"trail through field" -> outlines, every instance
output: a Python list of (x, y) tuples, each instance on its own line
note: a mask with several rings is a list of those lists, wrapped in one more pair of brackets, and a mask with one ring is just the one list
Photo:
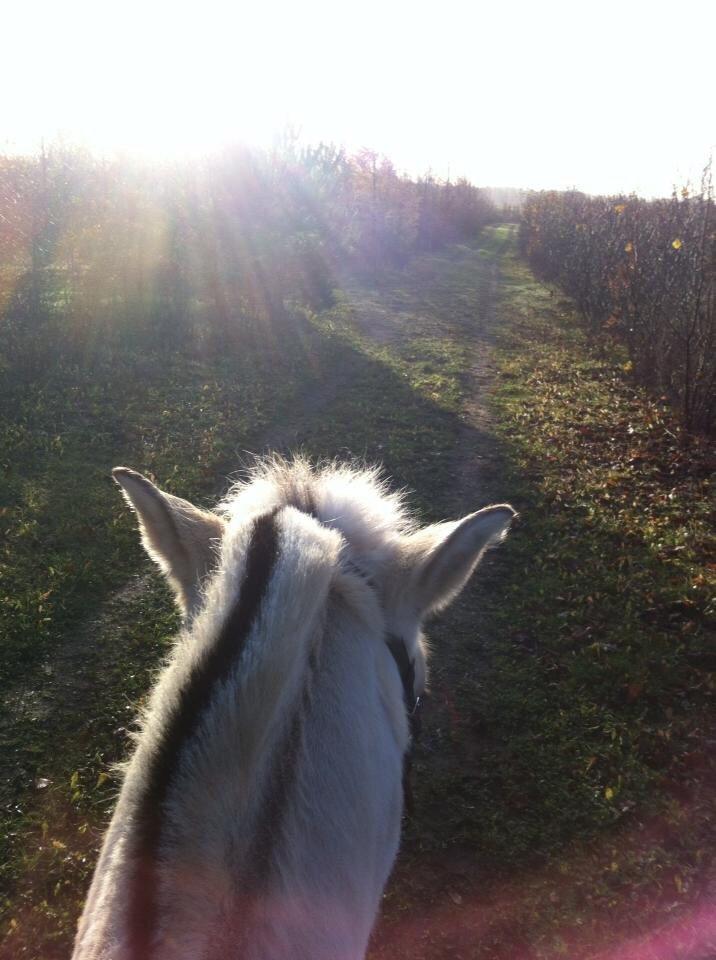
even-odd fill
[[(478, 570), (476, 583), (470, 584), (453, 607), (442, 613), (428, 633), (432, 649), (429, 692), (424, 705), (424, 732), (416, 752), (415, 774), (418, 802), (412, 819), (408, 822), (398, 863), (386, 897), (387, 908), (373, 936), (372, 960), (469, 957), (484, 933), (482, 911), (475, 911), (475, 898), (485, 878), (485, 868), (476, 854), (473, 838), (464, 843), (451, 827), (451, 807), (461, 799), (440, 794), (439, 785), (470, 774), (488, 745), (475, 724), (456, 707), (455, 691), (468, 682), (476, 709), (480, 702), (480, 674), (486, 667), (482, 653), (482, 629)], [(458, 422), (444, 472), (452, 479), (438, 497), (444, 519), (452, 519), (487, 505), (500, 472), (500, 454), (488, 397), (496, 376), (493, 354), (495, 330), (499, 322), (500, 256), (510, 241), (509, 234), (489, 249), (465, 250), (440, 276), (411, 290), (415, 309), (422, 315), (424, 328), (447, 346), (451, 342), (463, 350)], [(409, 342), (412, 326), (397, 323), (390, 336), (390, 342)], [(370, 317), (362, 328), (372, 335)], [(510, 490), (502, 490), (501, 499), (509, 499)], [(379, 338), (385, 338), (385, 326), (379, 327)]]
[[(320, 362), (320, 370), (286, 413), (272, 423), (254, 445), (255, 452), (303, 450), (317, 456), (356, 456), (383, 463), (395, 482), (415, 489), (419, 507), (429, 519), (456, 517), (485, 505), (484, 480), (499, 473), (499, 461), (485, 398), (492, 379), (491, 343), (497, 316), (501, 253), (509, 239), (505, 231), (489, 235), (486, 247), (456, 247), (443, 254), (418, 258), (403, 270), (387, 274), (377, 289), (347, 283), (335, 309), (314, 319), (319, 337), (332, 337), (336, 345)], [(155, 573), (139, 572), (110, 596), (30, 673), (4, 691), (0, 738), (0, 799), (6, 810), (16, 809), (55, 846), (43, 855), (31, 854), (33, 829), (17, 837), (14, 848), (18, 864), (14, 890), (7, 891), (12, 922), (28, 929), (52, 878), (61, 877), (52, 898), (61, 902), (64, 886), (73, 897), (43, 918), (45, 931), (25, 940), (22, 956), (50, 958), (65, 953), (83, 886), (87, 883), (101, 829), (86, 806), (98, 803), (100, 812), (109, 810), (108, 795), (92, 801), (93, 779), (104, 784), (106, 763), (127, 753), (137, 694), (141, 692), (146, 673), (134, 675), (132, 656), (147, 657), (139, 635), (149, 616), (159, 608), (165, 632), (176, 622)], [(479, 878), (479, 869), (469, 849), (445, 836), (444, 853), (415, 869), (421, 834), (444, 834), (445, 812), (441, 804), (419, 793), (419, 810), (406, 832), (403, 861), (412, 873), (408, 886), (400, 864), (387, 901), (387, 920), (375, 935), (374, 957), (438, 957), (427, 930), (434, 927), (425, 911), (426, 897), (438, 909), (453, 908)], [(448, 778), (480, 752), (473, 736), (462, 736), (462, 720), (453, 714), (451, 689), (480, 672), (480, 625), (474, 590), (431, 631), (434, 642), (432, 693), (426, 708), (425, 733), (416, 761), (417, 776), (429, 771), (428, 782), (436, 782), (436, 770), (446, 770)], [(93, 763), (91, 758), (97, 742), (106, 745)], [(401, 902), (406, 895), (415, 896), (412, 908)], [(107, 497), (120, 495), (107, 483)]]
[[(10, 523), (0, 599), (13, 627), (0, 635), (5, 675), (0, 722), (0, 959), (59, 960), (67, 955), (119, 783), (112, 766), (130, 754), (135, 717), (180, 625), (169, 591), (138, 546), (137, 532), (108, 472), (118, 461), (152, 475), (171, 492), (209, 506), (252, 453), (301, 451), (313, 458), (355, 458), (382, 465), (393, 486), (411, 491), (410, 502), (423, 523), (457, 518), (492, 502), (511, 501), (523, 514), (503, 546), (489, 554), (457, 601), (429, 623), (430, 685), (413, 766), (414, 814), (404, 822), (401, 848), (370, 947), (369, 960), (607, 960), (615, 955), (700, 960), (716, 956), (712, 671), (713, 564), (709, 452), (701, 460), (695, 440), (687, 458), (660, 403), (632, 387), (620, 353), (596, 355), (582, 333), (573, 306), (539, 283), (515, 255), (514, 227), (487, 228), (476, 243), (423, 255), (371, 282), (342, 278), (330, 309), (292, 314), (280, 348), (273, 327), (246, 351), (171, 357), (126, 353), (112, 380), (107, 367), (60, 371), (65, 380), (46, 382), (42, 401), (20, 395), (20, 413), (1, 407), (21, 456), (9, 462)], [(67, 382), (83, 405), (67, 413)]]
[(370, 279), (336, 278), (333, 304), (318, 312), (292, 307), (256, 326), (237, 316), (232, 338), (167, 352), (162, 344), (100, 342), (87, 362), (70, 358), (28, 380), (14, 372), (0, 398), (0, 959), (66, 959), (120, 781), (112, 766), (130, 755), (136, 717), (180, 625), (170, 592), (139, 546), (135, 524), (109, 474), (121, 462), (150, 475), (172, 493), (211, 506), (253, 453), (301, 451), (313, 459), (350, 458), (381, 464), (393, 487), (406, 489), (421, 523), (456, 518), (493, 502), (510, 501), (522, 514), (504, 545), (489, 553), (459, 600), (429, 623), (430, 685), (412, 771), (416, 810), (404, 823), (401, 848), (370, 947), (369, 960), (612, 960), (613, 956), (697, 960), (716, 957), (716, 873), (713, 640), (713, 451), (705, 441), (683, 435), (662, 400), (637, 387), (619, 344), (587, 338), (573, 303), (537, 281), (515, 250), (515, 227), (487, 227), (473, 245), (448, 246)]

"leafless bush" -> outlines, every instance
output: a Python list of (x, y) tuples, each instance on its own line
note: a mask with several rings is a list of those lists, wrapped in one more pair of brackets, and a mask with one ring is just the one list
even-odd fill
[(546, 192), (530, 194), (525, 204), (521, 229), (521, 249), (539, 276), (559, 284), (574, 299), (592, 335), (615, 335), (626, 345), (634, 378), (652, 390), (667, 397), (680, 410), (686, 430), (713, 431), (716, 421), (716, 222), (710, 166), (705, 170), (698, 193), (684, 189), (665, 200), (646, 201), (637, 197), (590, 197), (577, 192)]

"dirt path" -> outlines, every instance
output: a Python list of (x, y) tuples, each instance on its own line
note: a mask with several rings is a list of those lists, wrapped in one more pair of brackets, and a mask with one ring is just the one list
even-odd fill
[[(474, 897), (484, 879), (483, 870), (474, 852), (474, 843), (452, 838), (445, 828), (450, 802), (447, 796), (437, 800), (432, 791), (421, 791), (421, 783), (416, 779), (417, 807), (413, 820), (406, 825), (400, 857), (386, 897), (386, 905), (372, 940), (370, 960), (414, 960), (468, 956), (472, 923), (464, 904)], [(455, 302), (445, 308), (454, 312), (450, 330), (439, 330), (465, 347), (467, 363), (463, 376), (463, 392), (458, 426), (448, 468), (453, 481), (443, 500), (447, 516), (454, 518), (486, 505), (485, 489), (493, 486), (501, 464), (488, 397), (495, 375), (492, 356), (495, 328), (499, 321), (500, 257), (504, 244), (481, 258), (472, 251), (465, 251), (462, 258), (474, 269), (474, 303)], [(480, 675), (485, 668), (481, 647), (479, 592), (471, 583), (454, 606), (444, 613), (429, 631), (432, 648), (430, 693), (424, 704), (424, 732), (416, 752), (416, 777), (424, 776), (431, 783), (450, 782), (479, 761), (480, 752), (487, 747), (482, 736), (456, 710), (453, 693), (461, 683), (470, 682), (477, 700), (480, 695)], [(426, 837), (441, 837), (440, 851), (424, 855), (423, 842)], [(390, 331), (391, 344), (407, 338), (411, 332), (397, 326)], [(386, 341), (386, 323), (382, 320), (377, 331), (379, 341)], [(362, 329), (370, 336), (373, 332), (369, 316)]]

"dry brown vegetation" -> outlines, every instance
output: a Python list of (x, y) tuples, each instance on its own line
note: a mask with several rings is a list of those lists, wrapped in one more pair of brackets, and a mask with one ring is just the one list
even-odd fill
[(521, 237), (522, 250), (535, 271), (544, 279), (556, 282), (574, 299), (592, 334), (616, 336), (628, 349), (629, 367), (636, 381), (675, 404), (687, 430), (713, 431), (716, 421), (716, 219), (710, 171), (706, 170), (699, 191), (685, 189), (666, 200), (647, 201), (637, 197), (591, 197), (578, 192), (543, 192), (530, 195), (524, 207)]
[(25, 375), (42, 368), (47, 358), (86, 356), (122, 342), (196, 347), (202, 352), (225, 348), (230, 341), (266, 340), (267, 329), (283, 330), (290, 303), (316, 308), (328, 304), (340, 275), (347, 270), (363, 273), (405, 262), (412, 253), (475, 236), (494, 210), (486, 195), (466, 181), (445, 184), (427, 176), (416, 181), (399, 174), (390, 162), (368, 151), (352, 157), (330, 146), (300, 149), (290, 142), (274, 152), (236, 150), (195, 165), (146, 166), (98, 159), (78, 151), (55, 149), (36, 157), (0, 157), (0, 322), (6, 358)]

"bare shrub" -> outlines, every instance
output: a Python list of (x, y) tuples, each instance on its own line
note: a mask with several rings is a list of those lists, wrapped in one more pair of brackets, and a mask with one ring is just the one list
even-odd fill
[(576, 192), (542, 192), (529, 195), (524, 206), (520, 240), (523, 253), (540, 276), (561, 286), (575, 301), (592, 336), (615, 335), (626, 345), (635, 380), (669, 399), (680, 412), (687, 430), (713, 431), (716, 418), (716, 223), (710, 165), (704, 172), (699, 191), (692, 193), (686, 188), (663, 200), (647, 201), (638, 197), (592, 197)]

